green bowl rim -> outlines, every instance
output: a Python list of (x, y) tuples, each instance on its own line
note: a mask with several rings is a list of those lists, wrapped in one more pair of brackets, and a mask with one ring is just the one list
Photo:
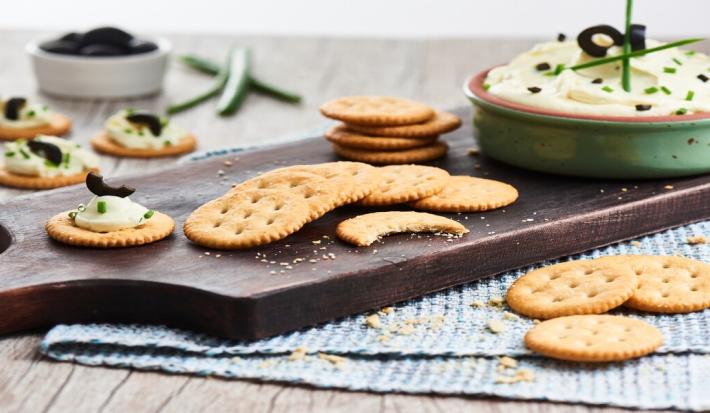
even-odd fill
[(483, 87), (483, 83), (489, 71), (496, 67), (491, 67), (471, 77), (464, 82), (463, 89), (465, 96), (477, 103), (483, 103), (497, 108), (519, 113), (525, 115), (544, 118), (550, 120), (562, 120), (582, 123), (605, 124), (611, 123), (618, 124), (642, 124), (657, 125), (685, 123), (694, 124), (701, 123), (710, 123), (710, 113), (697, 113), (689, 115), (649, 116), (643, 117), (588, 115), (581, 115), (542, 109), (504, 100), (487, 92)]

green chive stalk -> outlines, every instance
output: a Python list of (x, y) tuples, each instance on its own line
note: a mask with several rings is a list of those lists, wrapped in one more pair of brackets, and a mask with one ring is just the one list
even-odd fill
[[(626, 5), (625, 28), (625, 33), (623, 47), (623, 52), (626, 56), (631, 53), (631, 20), (633, 4), (633, 0), (627, 0)], [(622, 62), (622, 87), (627, 92), (631, 92), (631, 80), (630, 59), (629, 57), (625, 57)]]
[(689, 38), (652, 48), (634, 51), (627, 54), (607, 57), (594, 60), (566, 68), (566, 69), (579, 70), (597, 66), (613, 62), (622, 60), (626, 58), (633, 58), (643, 56), (652, 53), (672, 48), (680, 47), (705, 40), (704, 38)]

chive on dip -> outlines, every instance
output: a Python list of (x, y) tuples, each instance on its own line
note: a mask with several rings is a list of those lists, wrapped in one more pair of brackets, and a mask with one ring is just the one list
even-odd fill
[[(621, 82), (621, 61), (614, 62), (579, 70), (562, 70), (555, 74), (555, 70), (539, 70), (545, 68), (569, 67), (597, 59), (586, 54), (575, 41), (540, 43), (530, 50), (518, 56), (508, 64), (491, 70), (484, 82), (484, 88), (491, 94), (508, 101), (542, 109), (573, 114), (611, 116), (663, 116), (710, 112), (710, 59), (707, 55), (677, 48), (673, 48), (630, 59), (631, 69), (631, 92), (624, 91)], [(613, 46), (608, 49), (607, 56), (616, 56), (622, 54), (622, 47)], [(665, 44), (654, 40), (646, 40), (647, 47), (651, 48)]]

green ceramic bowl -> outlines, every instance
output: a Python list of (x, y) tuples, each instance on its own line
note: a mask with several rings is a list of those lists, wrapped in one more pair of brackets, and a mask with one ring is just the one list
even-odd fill
[(464, 86), (464, 92), (474, 105), (473, 125), (476, 137), (483, 152), (494, 159), (520, 167), (538, 171), (567, 175), (603, 178), (665, 178), (710, 173), (710, 113), (676, 116), (640, 117), (617, 117), (576, 115), (550, 111), (505, 101), (486, 92), (482, 85), (488, 71), (484, 71), (470, 79)]

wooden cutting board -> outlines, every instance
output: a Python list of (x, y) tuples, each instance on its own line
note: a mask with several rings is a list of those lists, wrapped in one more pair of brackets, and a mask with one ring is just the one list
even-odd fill
[[(405, 300), (546, 259), (563, 256), (710, 217), (710, 176), (660, 181), (606, 181), (551, 176), (518, 169), (467, 152), (474, 144), (471, 126), (467, 125), (445, 137), (452, 148), (447, 158), (435, 164), (453, 173), (500, 179), (519, 188), (520, 200), (507, 208), (486, 213), (450, 215), (470, 228), (468, 236), (451, 241), (442, 237), (397, 235), (366, 248), (354, 248), (337, 240), (334, 233), (337, 222), (369, 210), (353, 207), (338, 209), (282, 241), (256, 249), (223, 252), (207, 250), (189, 243), (180, 227), (192, 210), (227, 191), (231, 184), (279, 166), (335, 161), (329, 146), (321, 137), (187, 164), (152, 174), (109, 180), (112, 184), (127, 183), (138, 189), (131, 199), (172, 216), (178, 224), (172, 237), (147, 246), (107, 250), (75, 248), (52, 241), (45, 234), (44, 223), (50, 216), (89, 201), (90, 193), (82, 186), (38, 193), (0, 205), (0, 329), (0, 333), (50, 326), (57, 323), (96, 322), (162, 323), (235, 339), (256, 339)], [(466, 120), (470, 119), (469, 109), (457, 111)]]

